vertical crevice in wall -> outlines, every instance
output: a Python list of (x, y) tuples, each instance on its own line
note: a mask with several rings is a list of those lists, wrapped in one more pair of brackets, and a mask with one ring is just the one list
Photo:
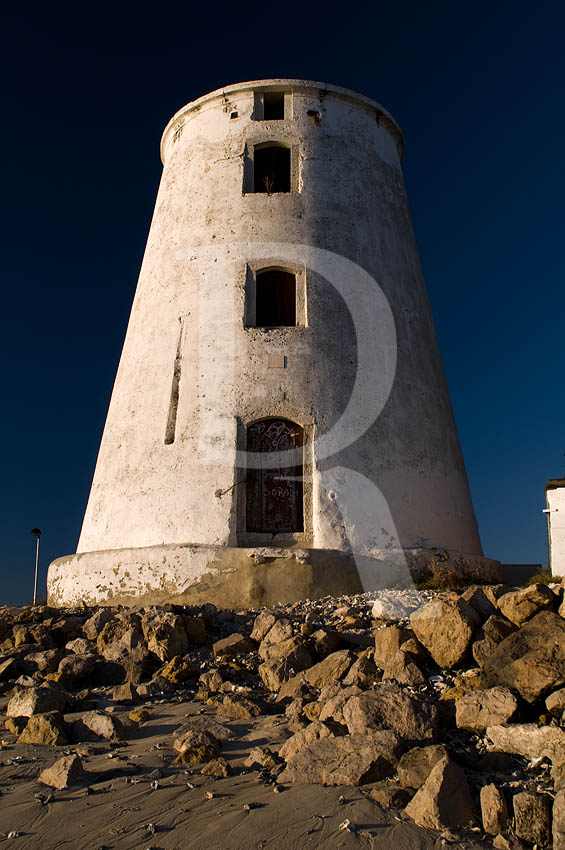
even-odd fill
[(177, 419), (182, 362), (182, 346), (185, 322), (184, 317), (179, 317), (180, 326), (176, 352), (174, 363), (168, 414), (164, 442), (167, 445), (173, 444), (175, 440), (176, 425)]

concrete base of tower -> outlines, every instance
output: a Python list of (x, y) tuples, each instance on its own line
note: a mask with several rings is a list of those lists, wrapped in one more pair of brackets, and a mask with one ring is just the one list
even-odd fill
[(251, 548), (181, 544), (79, 553), (59, 558), (50, 564), (47, 581), (48, 604), (53, 606), (106, 605), (202, 604), (208, 601), (222, 608), (252, 608), (292, 603), (300, 600), (375, 591), (386, 587), (408, 586), (439, 566), (470, 582), (479, 580), (496, 583), (501, 580), (500, 562), (482, 557), (441, 550), (418, 549), (373, 551), (368, 555), (321, 549), (259, 547)]

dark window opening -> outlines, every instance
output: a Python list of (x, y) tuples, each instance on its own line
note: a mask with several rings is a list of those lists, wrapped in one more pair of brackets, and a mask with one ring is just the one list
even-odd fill
[(270, 194), (291, 191), (291, 153), (290, 148), (272, 145), (254, 149), (254, 192), (262, 192)]
[[(288, 420), (272, 418), (260, 421), (249, 426), (247, 430), (247, 452), (259, 453), (259, 466), (247, 469), (246, 482), (246, 528), (248, 532), (279, 533), (302, 532), (304, 528), (303, 485), (303, 431), (302, 427)], [(268, 457), (269, 453), (288, 452), (287, 456), (281, 458), (281, 464), (286, 462), (290, 465), (272, 468)]]
[(256, 273), (256, 327), (296, 326), (296, 275), (289, 272), (274, 269)]
[(266, 92), (263, 96), (263, 120), (279, 120), (284, 119), (284, 92)]

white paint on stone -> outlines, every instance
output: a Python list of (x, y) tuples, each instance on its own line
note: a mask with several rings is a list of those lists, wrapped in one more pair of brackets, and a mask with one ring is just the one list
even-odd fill
[[(482, 550), (414, 236), (401, 168), (403, 141), (400, 129), (384, 109), (368, 98), (324, 83), (290, 80), (264, 80), (225, 87), (185, 106), (170, 121), (162, 137), (163, 174), (77, 551), (72, 580), (92, 588), (90, 553), (107, 553), (161, 547), (201, 547), (292, 546), (346, 552), (353, 549), (370, 512), (362, 499), (339, 495), (339, 482), (325, 488), (322, 471), (330, 481), (332, 467), (354, 471), (369, 480), (385, 507), (382, 526), (374, 528), (373, 556), (382, 548), (406, 549), (439, 547), (479, 556)], [(242, 523), (245, 495), (244, 471), (236, 466), (246, 424), (261, 418), (281, 416), (303, 425), (305, 432), (305, 531), (294, 535), (250, 535)], [(267, 330), (245, 326), (249, 279), (261, 264), (295, 269), (304, 291), (300, 327)], [(291, 147), (293, 192), (270, 194), (248, 192), (254, 144), (277, 141)], [(285, 120), (256, 120), (262, 91), (285, 90)], [(342, 416), (359, 435), (332, 459), (328, 447), (339, 444), (341, 431), (332, 429)], [(207, 555), (195, 554), (190, 580), (198, 581)], [(49, 582), (65, 588), (60, 565), (50, 569)], [(145, 554), (135, 566), (128, 554), (128, 568), (145, 570)], [(344, 304), (358, 285), (361, 293), (348, 309)], [(361, 552), (372, 554), (365, 530)], [(179, 581), (163, 570), (163, 583)], [(349, 404), (361, 386), (361, 403)], [(62, 602), (77, 590), (57, 593)]]
[(554, 575), (565, 576), (565, 479), (553, 479), (546, 486), (546, 498), (548, 522), (550, 565), (551, 570)]

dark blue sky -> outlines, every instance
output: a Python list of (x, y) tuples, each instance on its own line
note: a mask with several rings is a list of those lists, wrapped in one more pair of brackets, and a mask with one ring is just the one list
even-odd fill
[(82, 6), (25, 5), (25, 12), (3, 17), (2, 77), (3, 157), (3, 325), (1, 333), (3, 380), (0, 603), (31, 599), (34, 550), (31, 526), (42, 527), (41, 591), (49, 560), (75, 550), (161, 171), (158, 140), (169, 117), (185, 103), (224, 84), (267, 77), (310, 78), (352, 88), (381, 102), (397, 118), (406, 136), (405, 178), (485, 552), (508, 562), (548, 561), (543, 490), (547, 478), (564, 474), (565, 423), (563, 322), (565, 311), (562, 205), (565, 196), (563, 6), (554, 2), (388, 2), (339, 5), (199, 6), (161, 4), (152, 15), (135, 8), (112, 15)]

